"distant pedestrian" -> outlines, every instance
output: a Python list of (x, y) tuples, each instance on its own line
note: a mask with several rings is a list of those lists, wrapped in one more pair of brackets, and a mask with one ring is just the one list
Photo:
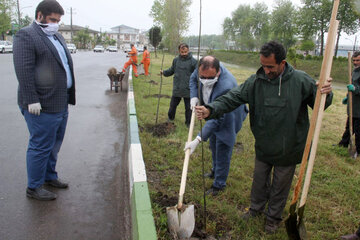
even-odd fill
[(141, 62), (144, 66), (145, 76), (148, 76), (149, 74), (150, 57), (150, 52), (148, 51), (146, 46), (144, 46), (143, 51), (143, 58)]
[[(353, 130), (355, 135), (355, 139), (356, 151), (353, 158), (357, 158), (357, 157), (360, 152), (360, 51), (355, 51), (352, 57), (354, 68), (352, 75), (352, 84), (347, 85), (348, 92), (352, 92), (352, 114)], [(349, 115), (347, 118), (346, 127), (341, 140), (337, 145), (343, 147), (348, 147), (350, 139), (349, 122)], [(343, 104), (348, 105), (348, 95), (342, 100)], [(348, 108), (349, 111), (349, 105)]]
[[(212, 152), (212, 170), (204, 176), (214, 179), (212, 186), (206, 193), (214, 196), (225, 189), (226, 183), (230, 168), (230, 162), (234, 145), (236, 141), (236, 135), (240, 130), (248, 112), (246, 105), (241, 105), (233, 111), (225, 114), (221, 118), (208, 120), (202, 128), (202, 134), (199, 133), (197, 137), (192, 141), (187, 143), (184, 150), (190, 148), (192, 153), (200, 142), (209, 140), (211, 152)], [(201, 104), (208, 104), (212, 102), (217, 98), (238, 85), (234, 77), (224, 66), (220, 65), (219, 60), (212, 56), (205, 56), (200, 60), (199, 67), (199, 71), (195, 70), (191, 76), (190, 80), (191, 108), (195, 107), (199, 101), (198, 90), (198, 76), (199, 74), (200, 84)]]
[(126, 70), (131, 64), (132, 66), (135, 77), (138, 77), (137, 66), (137, 50), (134, 45), (135, 44), (130, 44), (131, 50), (132, 51), (128, 52), (129, 60), (125, 63), (123, 67), (122, 71), (124, 74)]
[(58, 179), (58, 175), (55, 168), (58, 158), (58, 153), (62, 144), (66, 128), (68, 116), (68, 104), (75, 105), (75, 82), (72, 59), (62, 35), (58, 33), (59, 23), (64, 12), (64, 10), (56, 0), (44, 0), (37, 6), (35, 14), (35, 21), (30, 25), (18, 31), (14, 38), (13, 55), (15, 70), (19, 84), (18, 93), (18, 104), (27, 124), (30, 135), (26, 158), (27, 164), (28, 186), (26, 192), (27, 196), (39, 200), (52, 200), (56, 198), (56, 194), (43, 188), (44, 183), (56, 188), (67, 188), (68, 184), (63, 182)]
[[(259, 70), (242, 84), (216, 99), (211, 103), (196, 107), (198, 119), (216, 119), (222, 117), (224, 113), (228, 113), (245, 103), (249, 104), (250, 125), (255, 139), (255, 164), (251, 194), (251, 203), (249, 211), (242, 218), (246, 220), (265, 213), (266, 217), (265, 231), (270, 234), (275, 233), (282, 219), (282, 213), (286, 203), (294, 174), (296, 165), (301, 162), (309, 126), (308, 111), (308, 106), (313, 107), (316, 98), (317, 86), (315, 81), (304, 72), (295, 69), (286, 62), (286, 52), (283, 46), (275, 41), (271, 41), (262, 46), (260, 52), (260, 62), (262, 66)], [(329, 83), (324, 84), (321, 90), (321, 94), (327, 94), (326, 107), (330, 105), (332, 100), (332, 94), (331, 79), (327, 79)]]
[(190, 96), (189, 81), (191, 75), (197, 66), (197, 62), (189, 51), (188, 44), (183, 43), (178, 46), (179, 56), (173, 59), (172, 66), (168, 69), (164, 71), (160, 71), (160, 74), (162, 74), (166, 77), (174, 75), (173, 82), (173, 87), (171, 100), (169, 109), (168, 114), (168, 120), (171, 121), (175, 120), (176, 109), (182, 98), (184, 99), (185, 111), (185, 125), (189, 126), (191, 118), (190, 100)]

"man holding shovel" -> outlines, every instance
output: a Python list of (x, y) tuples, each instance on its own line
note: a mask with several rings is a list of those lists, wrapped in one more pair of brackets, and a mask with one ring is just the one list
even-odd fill
[[(270, 234), (275, 233), (282, 219), (282, 213), (286, 203), (296, 166), (301, 161), (305, 145), (309, 125), (308, 106), (313, 107), (316, 96), (317, 86), (316, 82), (304, 72), (296, 70), (285, 60), (286, 54), (284, 47), (274, 40), (263, 45), (260, 52), (260, 62), (262, 66), (259, 70), (242, 84), (220, 97), (211, 103), (196, 107), (196, 112), (198, 119), (212, 119), (221, 117), (225, 113), (230, 112), (242, 104), (248, 103), (250, 110), (250, 126), (255, 138), (255, 164), (251, 194), (251, 203), (249, 211), (242, 218), (247, 220), (265, 213), (266, 217), (265, 231)], [(328, 94), (326, 100), (326, 107), (330, 105), (332, 100), (331, 78), (322, 86), (321, 93)], [(268, 209), (265, 211), (266, 203)]]
[[(207, 194), (216, 195), (225, 188), (230, 166), (230, 162), (233, 148), (236, 139), (236, 135), (240, 130), (248, 112), (246, 105), (241, 105), (233, 111), (218, 119), (212, 119), (206, 122), (202, 129), (202, 134), (199, 133), (197, 137), (192, 141), (187, 143), (184, 150), (190, 148), (192, 153), (200, 142), (209, 140), (212, 153), (213, 166), (211, 171), (207, 176), (214, 179), (212, 186), (207, 192)], [(199, 73), (201, 101), (206, 104), (213, 102), (218, 97), (224, 94), (238, 85), (234, 77), (224, 66), (220, 65), (219, 60), (212, 56), (204, 56), (199, 63)], [(198, 72), (196, 69), (190, 77), (190, 86), (191, 108), (195, 107), (199, 101), (198, 96)]]
[[(353, 113), (352, 119), (353, 127), (355, 135), (355, 141), (356, 151), (353, 158), (356, 158), (360, 152), (360, 107), (359, 109), (360, 103), (360, 52), (356, 50), (353, 54), (352, 59), (354, 67), (352, 74), (352, 84), (347, 85), (348, 92), (352, 92), (352, 115)], [(338, 144), (338, 146), (348, 147), (350, 139), (349, 122), (349, 115), (346, 124), (346, 128), (341, 140)], [(348, 95), (342, 100), (343, 104), (348, 104)]]

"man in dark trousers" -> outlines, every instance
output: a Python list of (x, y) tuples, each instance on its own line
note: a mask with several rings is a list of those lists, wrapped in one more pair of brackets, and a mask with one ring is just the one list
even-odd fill
[(189, 48), (187, 44), (181, 43), (178, 48), (179, 52), (179, 56), (174, 59), (170, 68), (164, 71), (160, 71), (160, 74), (162, 74), (166, 77), (174, 75), (173, 82), (173, 88), (171, 100), (169, 109), (168, 114), (168, 120), (171, 121), (175, 120), (176, 109), (182, 98), (184, 99), (185, 109), (185, 125), (189, 126), (191, 118), (190, 100), (190, 96), (189, 81), (191, 75), (197, 66), (197, 62), (189, 51)]
[(30, 135), (26, 158), (27, 164), (28, 186), (26, 190), (27, 196), (38, 200), (52, 200), (57, 198), (56, 194), (43, 188), (43, 184), (58, 188), (67, 188), (68, 184), (59, 180), (56, 170), (57, 157), (64, 137), (68, 116), (68, 104), (75, 105), (75, 82), (72, 59), (63, 37), (58, 33), (59, 23), (64, 12), (60, 4), (54, 0), (44, 0), (37, 6), (35, 14), (35, 21), (30, 25), (18, 31), (14, 39), (13, 52), (14, 66), (19, 84), (18, 91), (18, 104), (27, 124)]
[[(308, 106), (313, 107), (316, 98), (317, 86), (315, 81), (304, 72), (296, 70), (286, 62), (286, 53), (284, 47), (275, 41), (271, 41), (262, 46), (260, 53), (261, 68), (241, 85), (231, 90), (211, 103), (196, 107), (196, 114), (199, 119), (212, 119), (221, 117), (225, 113), (230, 112), (242, 104), (249, 103), (250, 126), (255, 138), (255, 164), (251, 194), (251, 201), (250, 210), (241, 218), (245, 220), (266, 213), (265, 232), (271, 234), (276, 232), (282, 220), (282, 213), (286, 203), (294, 174), (296, 165), (301, 162), (309, 127)], [(326, 106), (331, 105), (332, 97), (331, 78), (321, 89), (321, 94), (327, 94)]]
[[(352, 84), (347, 85), (347, 89), (352, 92), (352, 107), (353, 119), (352, 117), (353, 123), (353, 130), (355, 134), (355, 139), (356, 151), (353, 158), (357, 158), (357, 157), (360, 152), (360, 95), (360, 52), (358, 51), (353, 53), (352, 59), (354, 67), (352, 74)], [(349, 116), (347, 119), (345, 133), (344, 131), (341, 141), (337, 145), (344, 147), (348, 147), (350, 139), (349, 122)], [(348, 104), (348, 97), (346, 96), (343, 100), (343, 104)]]
[[(224, 114), (224, 116), (219, 119), (212, 119), (206, 122), (202, 129), (202, 134), (199, 133), (197, 137), (192, 141), (186, 144), (185, 149), (190, 148), (192, 154), (200, 142), (209, 140), (212, 154), (212, 168), (210, 173), (205, 175), (215, 180), (214, 181), (211, 187), (207, 192), (207, 194), (216, 195), (226, 187), (226, 182), (229, 172), (233, 147), (236, 141), (236, 135), (240, 130), (248, 112), (246, 105), (241, 105), (232, 112)], [(218, 97), (224, 94), (233, 88), (237, 86), (236, 78), (223, 66), (220, 64), (219, 60), (212, 56), (204, 56), (199, 63), (199, 71), (195, 71), (193, 73), (190, 80), (191, 102), (191, 108), (195, 107), (198, 101), (198, 72), (199, 72), (201, 102), (207, 104), (212, 102)]]

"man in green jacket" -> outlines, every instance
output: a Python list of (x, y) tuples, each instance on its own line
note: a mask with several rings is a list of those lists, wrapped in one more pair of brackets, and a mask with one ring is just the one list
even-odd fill
[(179, 56), (174, 59), (170, 68), (164, 71), (160, 71), (160, 74), (162, 74), (166, 77), (174, 75), (173, 82), (173, 87), (172, 96), (168, 113), (168, 118), (171, 122), (175, 119), (176, 109), (182, 98), (184, 99), (185, 111), (185, 125), (189, 126), (191, 119), (190, 99), (190, 95), (189, 80), (191, 75), (197, 66), (197, 61), (193, 58), (191, 53), (189, 53), (189, 48), (187, 44), (181, 43), (178, 48), (179, 52)]
[[(282, 213), (286, 203), (296, 166), (301, 161), (309, 126), (308, 111), (308, 106), (313, 107), (316, 97), (317, 85), (315, 81), (304, 72), (295, 69), (285, 61), (286, 53), (284, 47), (275, 41), (271, 41), (262, 46), (260, 53), (261, 68), (241, 85), (233, 89), (210, 104), (196, 107), (196, 114), (199, 119), (205, 119), (217, 118), (245, 103), (249, 104), (250, 125), (255, 139), (255, 164), (251, 194), (251, 203), (250, 210), (243, 216), (244, 220), (266, 213), (265, 231), (271, 234), (277, 230), (282, 219)], [(326, 101), (326, 107), (331, 104), (332, 98), (331, 77), (321, 90), (321, 94), (328, 94)], [(266, 204), (268, 204), (267, 210), (265, 211)]]
[[(357, 157), (360, 152), (360, 107), (359, 109), (360, 103), (360, 52), (358, 51), (353, 53), (352, 59), (354, 67), (352, 74), (352, 84), (347, 85), (348, 91), (352, 91), (352, 109), (353, 117), (352, 115), (353, 125), (353, 130), (355, 134), (355, 139), (356, 151), (353, 158), (357, 158)], [(341, 141), (337, 144), (347, 148), (350, 140), (349, 121), (349, 116), (347, 119), (345, 133), (344, 131)], [(348, 100), (347, 95), (343, 100), (343, 104), (348, 104)]]

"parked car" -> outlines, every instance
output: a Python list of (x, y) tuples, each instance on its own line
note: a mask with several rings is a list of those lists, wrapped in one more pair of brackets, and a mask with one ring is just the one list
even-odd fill
[(77, 51), (75, 44), (70, 43), (66, 45), (68, 46), (67, 47), (71, 54), (72, 53), (76, 53), (76, 49)]
[(0, 53), (11, 52), (13, 51), (13, 47), (11, 42), (9, 41), (5, 41), (1, 40), (0, 43)]
[(101, 45), (96, 45), (94, 49), (92, 50), (95, 52), (104, 52), (105, 50), (105, 48)]
[(118, 50), (116, 46), (108, 46), (106, 50), (110, 52), (118, 52)]
[(127, 53), (131, 51), (131, 48), (129, 47), (125, 47), (124, 52)]

